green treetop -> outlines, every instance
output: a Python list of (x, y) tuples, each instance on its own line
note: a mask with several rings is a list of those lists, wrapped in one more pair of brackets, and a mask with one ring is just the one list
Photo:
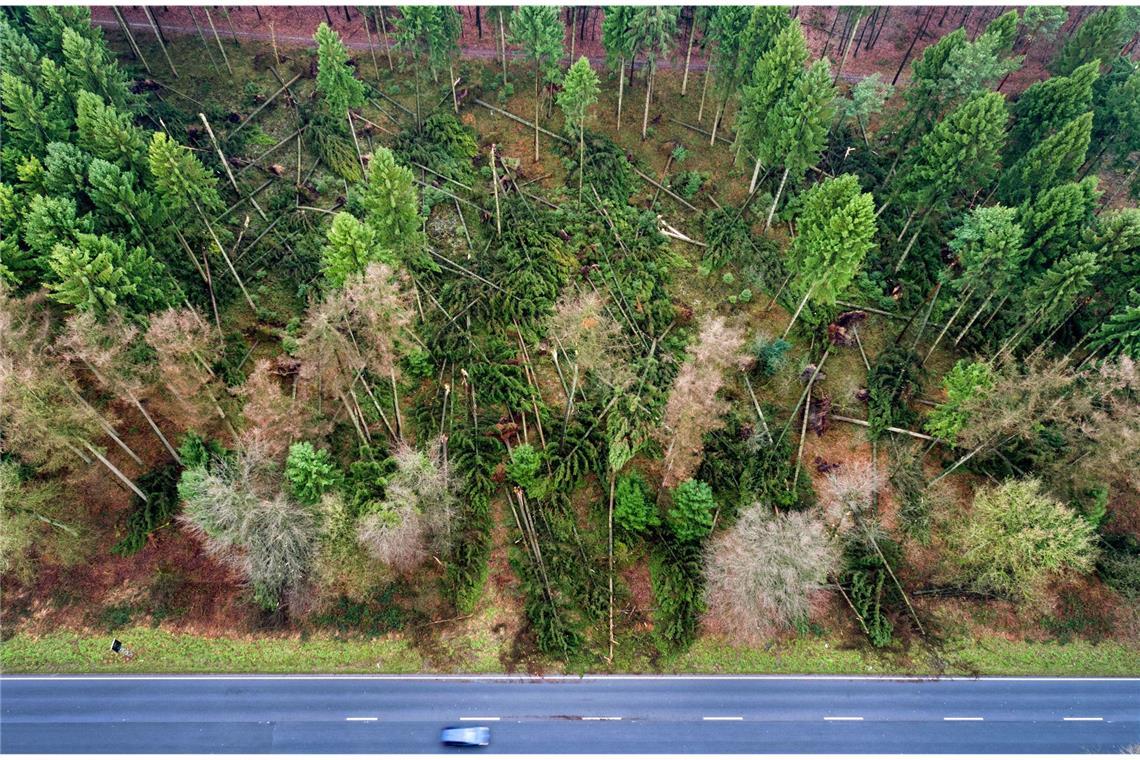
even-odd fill
[(1006, 159), (1007, 165), (1052, 133), (1092, 107), (1094, 85), (1099, 77), (1100, 62), (1095, 60), (1076, 68), (1070, 76), (1057, 76), (1035, 83), (1024, 91), (1012, 108), (1013, 122), (1010, 132), (1010, 149)]
[(912, 149), (908, 158), (909, 165), (900, 179), (906, 203), (915, 208), (924, 208), (926, 213), (946, 207), (957, 194), (971, 195), (991, 182), (997, 173), (1000, 153), (1005, 141), (1007, 116), (1003, 96), (990, 92), (976, 97), (957, 108), (941, 121)]
[(129, 115), (105, 104), (102, 98), (86, 91), (80, 91), (77, 97), (76, 127), (78, 132), (78, 145), (94, 156), (116, 164), (125, 169), (131, 170), (146, 167), (147, 140), (144, 132), (135, 126)]
[(1080, 66), (1097, 59), (1103, 62), (1114, 60), (1133, 32), (1128, 26), (1128, 18), (1127, 9), (1123, 6), (1111, 6), (1089, 16), (1069, 38), (1060, 52), (1050, 65), (1049, 70), (1055, 75), (1068, 75)]
[(646, 78), (646, 95), (641, 137), (646, 140), (647, 132), (649, 107), (655, 76), (660, 59), (667, 56), (676, 35), (677, 19), (679, 11), (678, 7), (656, 6), (644, 6), (638, 10), (634, 24), (639, 33), (641, 47), (645, 50), (648, 64)]
[(148, 150), (148, 166), (155, 189), (169, 214), (178, 214), (197, 207), (203, 212), (222, 210), (223, 205), (218, 194), (216, 179), (189, 149), (171, 140), (163, 132), (154, 132)]
[(606, 52), (607, 65), (618, 74), (618, 95), (617, 126), (620, 130), (624, 83), (623, 71), (627, 60), (632, 62), (637, 52), (638, 36), (634, 23), (637, 13), (637, 8), (633, 6), (606, 6), (602, 26), (603, 46)]
[(1040, 273), (1078, 244), (1093, 221), (1097, 197), (1097, 177), (1088, 177), (1080, 183), (1072, 182), (1055, 187), (1041, 194), (1032, 203), (1022, 207), (1019, 216), (1019, 222), (1025, 231), (1026, 265), (1030, 273)]
[(138, 314), (146, 314), (169, 306), (173, 300), (166, 286), (167, 278), (164, 267), (140, 248), (126, 250), (123, 244), (106, 236), (80, 233), (74, 244), (56, 243), (48, 260), (54, 278), (47, 283), (51, 299), (74, 306), (80, 310), (104, 314), (120, 305)]
[(359, 188), (358, 204), (363, 213), (363, 220), (375, 233), (375, 244), (381, 249), (397, 252), (406, 260), (415, 261), (424, 255), (425, 238), (422, 229), (423, 221), (412, 171), (397, 163), (391, 151), (383, 147), (378, 147), (368, 167), (368, 173), (363, 187)]
[(770, 166), (783, 166), (784, 172), (766, 222), (766, 227), (770, 224), (789, 175), (798, 183), (806, 171), (818, 161), (821, 153), (826, 147), (828, 134), (834, 115), (836, 93), (827, 59), (815, 62), (773, 106), (765, 119), (766, 137), (758, 146), (758, 159)]
[(563, 111), (567, 129), (577, 136), (579, 143), (579, 203), (582, 198), (583, 178), (585, 162), (584, 155), (584, 128), (589, 109), (596, 103), (600, 92), (599, 81), (587, 58), (583, 56), (569, 68), (563, 80), (563, 90), (557, 95), (558, 104)]
[(543, 79), (552, 80), (557, 76), (557, 64), (563, 54), (564, 29), (559, 18), (558, 8), (551, 6), (521, 6), (512, 14), (510, 22), (511, 42), (521, 47), (526, 58), (533, 62), (535, 87), (535, 119), (534, 161), (539, 161), (539, 119), (541, 95), (541, 86)]
[[(739, 113), (736, 120), (737, 142), (751, 154), (757, 155), (757, 171), (760, 161), (761, 144), (772, 141), (774, 136), (769, 134), (767, 119), (771, 111), (789, 92), (804, 73), (804, 67), (808, 59), (808, 51), (806, 41), (799, 23), (793, 23), (786, 26), (776, 37), (772, 45), (756, 62), (751, 75), (751, 83), (743, 88)], [(754, 170), (750, 193), (754, 189), (757, 174)]]
[(321, 268), (329, 284), (334, 288), (340, 288), (349, 276), (363, 271), (371, 261), (382, 261), (389, 264), (396, 264), (395, 257), (391, 252), (378, 244), (376, 231), (372, 227), (361, 222), (349, 212), (340, 212), (334, 218), (327, 232), (327, 241), (321, 252)]
[(1074, 119), (1055, 134), (1043, 140), (1003, 173), (997, 192), (999, 198), (1005, 203), (1018, 204), (1030, 199), (1060, 184), (1074, 179), (1080, 167), (1084, 164), (1090, 141), (1093, 124), (1093, 113), (1090, 111)]
[(1135, 361), (1140, 359), (1140, 291), (1131, 290), (1125, 303), (1121, 304), (1094, 332), (1088, 345), (1090, 350), (1101, 353), (1108, 358), (1124, 355)]
[(317, 44), (318, 62), (317, 87), (331, 113), (337, 115), (345, 113), (351, 108), (358, 108), (364, 104), (364, 88), (362, 83), (356, 78), (352, 69), (348, 64), (349, 55), (338, 34), (323, 21), (318, 27), (313, 37)]
[(874, 200), (871, 194), (862, 192), (857, 178), (850, 173), (815, 184), (803, 194), (788, 266), (794, 277), (793, 291), (804, 295), (785, 332), (786, 336), (809, 299), (822, 304), (833, 304), (840, 294), (851, 282), (861, 266), (864, 258), (873, 245), (876, 232)]

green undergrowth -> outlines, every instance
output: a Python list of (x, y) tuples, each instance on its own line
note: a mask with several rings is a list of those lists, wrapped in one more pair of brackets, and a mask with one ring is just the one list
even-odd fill
[[(0, 665), (5, 673), (154, 672), (231, 672), (410, 673), (434, 671), (432, 665), (405, 640), (393, 636), (367, 640), (345, 640), (322, 636), (303, 638), (226, 638), (176, 634), (152, 628), (131, 628), (117, 634), (135, 656), (129, 661), (109, 650), (109, 636), (62, 631), (40, 636), (19, 634), (0, 644)], [(614, 672), (773, 674), (932, 674), (940, 671), (937, 665), (919, 649), (906, 654), (879, 654), (847, 648), (832, 637), (802, 637), (758, 647), (732, 646), (709, 638), (699, 639), (688, 651), (651, 661), (639, 655), (623, 656), (619, 645)], [(943, 675), (1136, 676), (1140, 670), (1140, 648), (1116, 642), (1017, 642), (992, 638), (949, 640), (941, 651)], [(448, 660), (450, 672), (501, 672), (500, 662), (477, 638), (457, 640)], [(541, 663), (543, 672), (566, 672), (558, 662)]]

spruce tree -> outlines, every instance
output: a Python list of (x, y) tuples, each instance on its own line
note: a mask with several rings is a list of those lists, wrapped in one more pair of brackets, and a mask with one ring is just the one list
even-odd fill
[(1090, 141), (1094, 114), (1090, 111), (1074, 119), (1055, 134), (1043, 140), (1003, 173), (996, 195), (1003, 203), (1020, 204), (1056, 186), (1075, 179), (1079, 168), (1084, 164)]
[(1052, 188), (1021, 209), (1018, 221), (1025, 231), (1025, 244), (1027, 252), (1027, 268), (1030, 273), (1041, 273), (1080, 242), (1093, 219), (1098, 194), (1096, 189), (1097, 177), (1090, 177), (1079, 183), (1073, 182)]
[(1007, 116), (1003, 98), (999, 93), (990, 92), (976, 97), (955, 109), (935, 126), (908, 154), (907, 163), (896, 185), (896, 191), (910, 210), (910, 221), (921, 210), (919, 226), (896, 264), (895, 271), (899, 270), (917, 238), (922, 225), (931, 214), (939, 214), (954, 206), (957, 198), (985, 190), (995, 177), (1006, 135)]
[(165, 133), (155, 132), (152, 136), (148, 150), (148, 167), (154, 187), (167, 211), (176, 218), (188, 211), (197, 209), (204, 213), (216, 213), (224, 208), (218, 192), (216, 179), (190, 150), (167, 137)]
[(397, 163), (391, 151), (383, 147), (378, 147), (370, 163), (364, 184), (359, 188), (355, 205), (362, 211), (362, 221), (373, 230), (375, 245), (383, 250), (396, 252), (407, 261), (421, 263), (427, 261), (425, 251), (426, 239), (422, 230), (423, 223), (418, 196), (411, 170)]
[(871, 194), (862, 192), (857, 178), (850, 173), (831, 179), (827, 179), (809, 188), (802, 196), (796, 236), (792, 243), (788, 266), (795, 279), (792, 292), (803, 293), (802, 298), (784, 334), (788, 334), (809, 299), (816, 303), (831, 305), (851, 282), (861, 266), (867, 252), (873, 247), (876, 230), (874, 202)]
[(607, 6), (604, 13), (602, 29), (603, 37), (603, 46), (606, 52), (607, 65), (617, 73), (618, 85), (617, 128), (621, 128), (621, 117), (624, 89), (624, 68), (627, 60), (632, 61), (637, 52), (638, 36), (634, 23), (637, 13), (637, 7), (624, 5), (622, 6)]
[(1128, 300), (1115, 311), (1094, 331), (1088, 345), (1091, 351), (1102, 354), (1106, 359), (1122, 355), (1126, 356), (1133, 360), (1140, 360), (1140, 291), (1133, 290), (1128, 293)]
[(123, 244), (107, 236), (80, 233), (74, 244), (57, 243), (47, 260), (53, 276), (47, 284), (52, 299), (75, 307), (80, 310), (104, 314), (116, 308), (125, 308), (141, 316), (171, 305), (172, 295), (166, 285), (168, 281), (164, 267), (140, 248), (126, 249)]
[(1024, 91), (1012, 108), (1013, 122), (1010, 132), (1010, 144), (1006, 160), (1007, 166), (1046, 137), (1078, 116), (1089, 111), (1092, 107), (1094, 86), (1099, 76), (1100, 62), (1094, 60), (1077, 68), (1070, 76), (1057, 76), (1035, 83)]
[(582, 200), (584, 167), (584, 129), (589, 110), (597, 101), (600, 90), (598, 78), (587, 58), (583, 56), (569, 68), (563, 79), (563, 89), (558, 95), (558, 103), (564, 114), (567, 130), (576, 135), (579, 143), (579, 204)]
[(957, 46), (950, 51), (945, 67), (946, 75), (941, 84), (941, 97), (946, 103), (970, 98), (994, 85), (1005, 76), (1020, 67), (1023, 57), (1010, 55), (1015, 37), (1018, 15), (1016, 11), (1010, 11), (991, 22), (983, 33), (972, 42)]
[(406, 6), (401, 8), (400, 18), (394, 23), (397, 46), (411, 56), (411, 75), (415, 92), (416, 104), (415, 114), (417, 126), (422, 123), (420, 81), (425, 59), (430, 63), (432, 40), (440, 35), (437, 28), (438, 18), (435, 7), (430, 6)]
[(391, 250), (383, 248), (378, 242), (378, 234), (374, 228), (360, 221), (349, 212), (340, 212), (334, 218), (327, 232), (327, 241), (321, 252), (321, 268), (329, 285), (334, 288), (340, 288), (348, 277), (361, 272), (373, 261), (381, 261), (390, 265), (396, 264), (396, 259)]
[(75, 200), (71, 199), (38, 195), (32, 196), (24, 211), (23, 226), (23, 239), (26, 246), (33, 256), (43, 260), (42, 269), (46, 270), (46, 260), (57, 243), (72, 244), (78, 240), (79, 233), (92, 233), (92, 220), (89, 215), (78, 216)]
[(362, 83), (356, 78), (352, 68), (348, 65), (349, 55), (338, 34), (323, 22), (318, 26), (313, 38), (317, 44), (318, 66), (316, 85), (330, 112), (335, 115), (346, 114), (350, 108), (358, 108), (364, 104), (364, 88)]
[(791, 175), (798, 182), (809, 168), (817, 162), (822, 151), (826, 148), (828, 131), (834, 115), (835, 89), (833, 85), (828, 61), (824, 59), (814, 63), (810, 69), (797, 79), (790, 91), (775, 103), (765, 119), (766, 137), (757, 148), (760, 160), (770, 166), (783, 166), (784, 172), (765, 224), (766, 229), (770, 225), (787, 180)]
[(747, 57), (742, 55), (743, 35), (751, 15), (751, 10), (746, 6), (722, 5), (717, 8), (709, 24), (708, 36), (713, 45), (709, 63), (714, 79), (713, 93), (717, 104), (712, 122), (710, 146), (715, 145), (715, 137), (723, 109), (729, 98), (736, 94), (741, 83), (740, 77), (747, 71)]
[(526, 58), (533, 62), (535, 87), (535, 115), (534, 162), (539, 162), (539, 120), (542, 80), (553, 80), (557, 73), (557, 65), (563, 54), (563, 28), (559, 18), (558, 9), (552, 6), (521, 6), (511, 16), (511, 41), (522, 48)]
[(1021, 327), (1007, 339), (999, 351), (1016, 349), (1025, 337), (1040, 331), (1059, 327), (1063, 320), (1071, 315), (1078, 298), (1089, 291), (1090, 285), (1099, 268), (1096, 254), (1089, 251), (1077, 251), (1057, 261), (1031, 283), (1024, 295), (1022, 309), (1026, 317)]
[(1050, 72), (1055, 75), (1068, 75), (1080, 66), (1095, 60), (1103, 62), (1115, 59), (1130, 36), (1127, 21), (1127, 9), (1123, 6), (1111, 6), (1087, 17), (1078, 29), (1069, 38), (1058, 55), (1051, 63), (1049, 67)]
[(1093, 142), (1096, 155), (1091, 165), (1095, 167), (1106, 153), (1111, 152), (1120, 163), (1126, 163), (1131, 154), (1140, 149), (1140, 65), (1122, 57), (1115, 61), (1108, 75), (1098, 82), (1094, 92), (1093, 104), (1094, 114)]
[(640, 8), (634, 22), (647, 58), (646, 95), (641, 134), (642, 140), (646, 139), (647, 133), (649, 108), (653, 86), (659, 59), (668, 55), (676, 33), (677, 18), (679, 9), (675, 7), (655, 6), (646, 6)]
[(127, 170), (137, 170), (145, 167), (147, 150), (146, 137), (143, 131), (135, 126), (131, 116), (105, 104), (102, 98), (86, 91), (79, 91), (77, 98), (76, 126), (78, 134), (78, 145), (93, 156), (114, 163)]
[(76, 90), (81, 89), (97, 94), (118, 108), (131, 108), (135, 103), (135, 98), (130, 91), (126, 78), (106, 44), (98, 27), (91, 27), (99, 33), (95, 35), (88, 35), (69, 27), (63, 29), (61, 37), (64, 67)]
[(41, 91), (33, 87), (26, 81), (7, 71), (0, 71), (0, 112), (3, 116), (4, 132), (4, 142), (3, 149), (6, 155), (42, 155), (49, 143), (66, 139), (70, 125), (66, 112), (46, 101)]
[(770, 139), (767, 121), (769, 114), (779, 101), (785, 97), (799, 78), (804, 75), (804, 66), (808, 59), (808, 51), (805, 37), (799, 24), (792, 22), (775, 39), (770, 48), (757, 60), (751, 75), (751, 83), (743, 88), (739, 113), (736, 120), (737, 143), (749, 153), (757, 156), (748, 193), (754, 192), (761, 163), (761, 144)]
[(905, 128), (895, 128), (897, 150), (900, 156), (912, 142), (919, 140), (929, 132), (943, 112), (946, 98), (945, 83), (949, 75), (949, 62), (956, 49), (968, 44), (964, 29), (958, 28), (925, 48), (921, 57), (913, 62), (910, 82), (902, 93), (907, 106), (901, 111), (899, 127), (905, 122)]
[[(956, 345), (994, 301), (1002, 299), (1008, 287), (1015, 283), (1024, 263), (1023, 230), (1017, 222), (1017, 210), (1001, 206), (978, 207), (967, 213), (961, 224), (954, 231), (948, 246), (959, 264), (959, 275), (950, 283), (957, 296), (958, 304), (929, 350), (924, 361), (931, 355), (962, 314), (969, 314), (968, 320), (955, 339)], [(972, 313), (964, 310), (976, 303)]]

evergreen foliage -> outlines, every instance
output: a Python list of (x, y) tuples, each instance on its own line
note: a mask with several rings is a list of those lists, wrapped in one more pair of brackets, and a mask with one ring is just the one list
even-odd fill
[(290, 494), (302, 504), (313, 505), (317, 504), (323, 494), (341, 485), (343, 479), (340, 471), (327, 450), (314, 448), (308, 441), (296, 443), (290, 446), (285, 465), (284, 475), (289, 486)]
[(672, 504), (667, 513), (667, 522), (674, 536), (682, 542), (689, 543), (699, 542), (711, 532), (716, 504), (710, 486), (702, 481), (690, 479), (677, 486), (672, 492)]

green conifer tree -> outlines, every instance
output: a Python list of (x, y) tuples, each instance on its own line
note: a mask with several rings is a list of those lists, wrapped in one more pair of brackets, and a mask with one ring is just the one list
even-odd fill
[(649, 108), (655, 76), (660, 59), (668, 55), (675, 38), (679, 8), (667, 6), (645, 6), (640, 8), (634, 22), (635, 27), (639, 33), (642, 47), (646, 53), (647, 64), (646, 83), (646, 95), (641, 134), (642, 140), (646, 140), (647, 134)]
[(1102, 62), (1115, 60), (1130, 35), (1127, 23), (1127, 9), (1123, 6), (1111, 6), (1087, 17), (1078, 29), (1068, 39), (1060, 52), (1048, 67), (1052, 74), (1065, 76), (1075, 71), (1079, 66), (1098, 59)]
[(395, 252), (407, 261), (422, 263), (425, 259), (426, 240), (422, 229), (423, 219), (412, 172), (396, 162), (394, 155), (387, 148), (378, 147), (369, 165), (365, 182), (359, 190), (357, 203), (362, 213), (362, 220), (373, 232), (376, 246), (383, 250)]
[(563, 89), (557, 96), (558, 103), (564, 114), (567, 130), (576, 135), (579, 143), (579, 204), (582, 200), (584, 167), (584, 129), (589, 110), (597, 101), (600, 91), (598, 78), (587, 58), (583, 56), (569, 68), (563, 79)]
[(1089, 177), (1079, 183), (1073, 182), (1055, 187), (1043, 193), (1030, 204), (1021, 208), (1019, 222), (1025, 231), (1026, 263), (1028, 273), (1040, 274), (1079, 243), (1092, 222), (1098, 196), (1096, 177)]
[(1093, 125), (1093, 113), (1089, 111), (1071, 121), (1055, 134), (1044, 139), (1004, 172), (998, 185), (997, 196), (1003, 203), (1020, 204), (1052, 188), (1076, 178), (1078, 170), (1085, 163)]
[(54, 277), (47, 284), (52, 299), (75, 307), (80, 310), (104, 314), (116, 308), (124, 308), (136, 314), (143, 315), (168, 307), (174, 300), (166, 284), (169, 280), (163, 266), (140, 248), (125, 249), (124, 244), (104, 235), (80, 233), (74, 244), (56, 243), (47, 261)]
[(340, 288), (348, 277), (361, 272), (373, 261), (381, 261), (395, 266), (397, 260), (391, 251), (382, 247), (377, 241), (378, 236), (375, 229), (359, 220), (348, 212), (340, 212), (334, 218), (327, 232), (327, 241), (321, 252), (321, 267), (327, 281), (332, 288)]
[(145, 168), (147, 157), (147, 139), (143, 131), (135, 126), (129, 115), (105, 104), (100, 96), (82, 90), (77, 97), (76, 127), (78, 134), (78, 145), (93, 156), (114, 163), (127, 170), (135, 171)]
[(1013, 118), (1006, 164), (1010, 165), (1033, 146), (1080, 115), (1089, 111), (1092, 106), (1094, 85), (1098, 79), (1100, 63), (1094, 60), (1077, 68), (1070, 76), (1057, 76), (1035, 83), (1024, 91), (1012, 108)]
[(766, 136), (757, 147), (760, 161), (771, 166), (782, 166), (784, 171), (764, 227), (769, 228), (789, 176), (798, 182), (806, 171), (819, 160), (820, 154), (826, 147), (829, 128), (834, 116), (835, 92), (828, 61), (824, 59), (814, 63), (807, 71), (799, 77), (785, 96), (779, 99), (769, 111), (765, 120)]
[(606, 52), (607, 65), (617, 73), (618, 85), (617, 128), (621, 128), (621, 117), (624, 89), (624, 68), (627, 60), (632, 61), (637, 51), (638, 39), (637, 32), (634, 26), (637, 10), (634, 6), (622, 5), (624, 6), (606, 6), (602, 25), (603, 45)]
[(743, 88), (739, 113), (736, 120), (737, 142), (750, 154), (757, 156), (749, 189), (750, 195), (755, 189), (761, 164), (761, 145), (770, 139), (767, 121), (770, 111), (788, 94), (798, 79), (804, 75), (804, 67), (808, 59), (807, 41), (798, 22), (787, 25), (777, 36), (770, 47), (756, 62), (751, 75), (751, 83)]
[(815, 184), (803, 194), (796, 236), (792, 243), (788, 266), (794, 277), (793, 292), (802, 293), (802, 298), (783, 336), (787, 336), (809, 299), (819, 304), (833, 304), (843, 290), (851, 283), (868, 251), (873, 247), (876, 230), (874, 201), (870, 193), (862, 192), (857, 178), (850, 173)]
[(511, 41), (522, 48), (525, 57), (533, 63), (535, 88), (535, 114), (534, 161), (539, 162), (539, 120), (542, 82), (553, 80), (558, 74), (557, 65), (563, 54), (563, 42), (564, 30), (559, 18), (558, 9), (552, 6), (520, 6), (511, 17)]
[(330, 112), (338, 117), (352, 108), (358, 108), (364, 104), (364, 86), (355, 76), (353, 69), (348, 65), (349, 55), (338, 34), (323, 22), (318, 27), (313, 37), (317, 44), (318, 62), (317, 88)]

